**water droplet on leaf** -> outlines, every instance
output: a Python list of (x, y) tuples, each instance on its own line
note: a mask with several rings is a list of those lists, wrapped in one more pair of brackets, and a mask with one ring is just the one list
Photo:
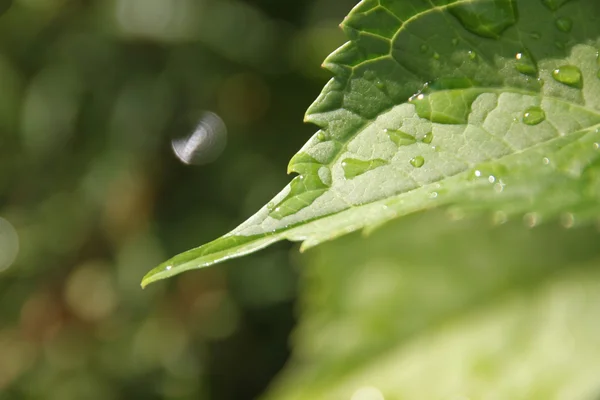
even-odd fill
[(416, 156), (410, 160), (410, 164), (414, 167), (416, 168), (420, 168), (425, 164), (425, 160), (424, 157), (420, 156)]
[(565, 65), (555, 69), (552, 73), (552, 77), (557, 81), (566, 85), (577, 88), (582, 88), (582, 74), (578, 67), (571, 65)]
[(433, 133), (431, 132), (427, 132), (429, 133), (425, 134), (422, 140), (422, 142), (427, 144), (431, 144), (433, 139)]
[(422, 44), (420, 47), (420, 51), (423, 53), (426, 53), (429, 49), (429, 48), (426, 44)]
[(341, 164), (344, 171), (344, 175), (346, 179), (351, 179), (355, 177), (377, 168), (388, 164), (388, 162), (384, 160), (380, 159), (368, 160), (363, 160), (348, 158), (343, 160)]
[(520, 73), (533, 76), (537, 76), (538, 72), (537, 66), (535, 62), (530, 54), (527, 50), (523, 50), (515, 55), (516, 62), (515, 67)]
[(437, 52), (435, 52), (433, 53), (433, 57), (435, 60), (439, 60), (440, 56)]
[(317, 139), (322, 142), (323, 140), (324, 142), (327, 138), (327, 135), (323, 132), (321, 131), (317, 133)]
[(466, 2), (458, 2), (448, 7), (451, 13), (457, 19), (465, 29), (477, 35), (487, 38), (499, 38), (502, 33), (517, 22), (517, 5), (515, 0), (494, 0), (496, 1)]
[(566, 17), (561, 17), (557, 19), (556, 19), (555, 23), (557, 27), (560, 31), (565, 32), (567, 33), (571, 31), (573, 24), (572, 20), (570, 18)]
[(539, 107), (530, 107), (524, 112), (523, 117), (523, 122), (528, 125), (536, 125), (544, 121), (546, 117), (545, 112)]
[(399, 130), (391, 129), (385, 129), (384, 131), (397, 146), (404, 146), (413, 144), (417, 141), (415, 137)]

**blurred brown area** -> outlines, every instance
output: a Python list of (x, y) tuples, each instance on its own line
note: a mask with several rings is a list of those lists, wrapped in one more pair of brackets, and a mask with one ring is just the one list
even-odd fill
[[(329, 77), (319, 66), (323, 58), (345, 40), (336, 26), (356, 1), (325, 0), (297, 1), (263, 0), (0, 0), (0, 399), (251, 399), (262, 393), (289, 356), (288, 335), (294, 323), (297, 272), (290, 261), (288, 243), (223, 266), (185, 274), (142, 291), (138, 283), (145, 272), (171, 256), (224, 234), (263, 205), (290, 180), (284, 174), (287, 161), (316, 129), (302, 124), (303, 113)], [(228, 147), (216, 162), (199, 168), (182, 165), (171, 152), (170, 139), (194, 128), (180, 124), (186, 115), (209, 109), (223, 119), (228, 129)]]

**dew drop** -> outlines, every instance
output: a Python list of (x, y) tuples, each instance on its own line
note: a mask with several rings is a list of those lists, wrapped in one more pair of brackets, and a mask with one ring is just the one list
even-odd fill
[(534, 40), (539, 40), (541, 38), (541, 34), (537, 32), (531, 32), (530, 34), (531, 38), (536, 39)]
[(565, 32), (567, 33), (571, 31), (573, 24), (572, 20), (570, 18), (566, 17), (561, 17), (557, 19), (556, 19), (555, 23), (557, 27), (560, 31)]
[(323, 142), (321, 141), (325, 141), (327, 139), (327, 135), (323, 132), (321, 131), (317, 133), (317, 140)]
[(417, 141), (415, 137), (399, 130), (391, 129), (385, 129), (384, 131), (397, 146), (404, 146), (413, 144)]
[(270, 202), (267, 204), (267, 208), (269, 211), (274, 209), (275, 208), (275, 204), (274, 202)]
[(516, 62), (515, 67), (519, 73), (533, 76), (537, 76), (538, 73), (537, 66), (533, 58), (527, 50), (523, 50), (515, 55)]
[(524, 111), (523, 118), (523, 122), (527, 125), (532, 125), (530, 126), (536, 125), (544, 121), (546, 117), (545, 112), (539, 107), (531, 107)]
[(473, 51), (468, 51), (468, 56), (470, 60), (475, 60), (477, 58), (477, 54)]
[(210, 163), (216, 160), (225, 149), (227, 141), (227, 131), (224, 123), (220, 117), (211, 112), (203, 112), (193, 131), (190, 135), (178, 138), (172, 140), (171, 144), (174, 154), (184, 163), (190, 165), (201, 165)]
[(386, 160), (379, 159), (367, 160), (362, 160), (350, 158), (345, 158), (341, 164), (344, 171), (344, 175), (346, 179), (351, 179), (372, 170), (388, 164)]
[(452, 41), (452, 45), (457, 46), (459, 42), (459, 39), (457, 38), (453, 38)]
[(565, 65), (555, 69), (552, 73), (552, 77), (557, 81), (566, 85), (577, 88), (582, 88), (582, 74), (579, 68), (575, 66), (571, 65)]
[(426, 53), (429, 49), (429, 48), (426, 44), (422, 44), (420, 47), (420, 51), (423, 53)]
[(431, 144), (433, 140), (434, 137), (432, 132), (429, 132), (425, 134), (422, 140), (423, 143), (427, 144)]
[(168, 266), (166, 266), (165, 269), (166, 271), (170, 271), (172, 268), (172, 266), (170, 265)]
[(495, 176), (491, 175), (488, 178), (489, 183), (493, 183), (491, 184), (495, 183), (496, 179)]
[(545, 165), (549, 165), (550, 163), (550, 159), (546, 157), (545, 156), (542, 160), (543, 164)]
[(440, 58), (440, 57), (439, 53), (435, 52), (433, 53), (433, 57), (435, 60), (439, 60)]
[(416, 156), (410, 160), (410, 164), (414, 167), (416, 168), (420, 168), (425, 164), (425, 160), (424, 157), (420, 156)]
[(596, 150), (600, 149), (600, 143), (595, 142), (593, 145), (593, 148)]
[(546, 7), (552, 11), (556, 11), (557, 10), (564, 4), (571, 0), (542, 0), (542, 2)]
[(375, 84), (375, 85), (378, 89), (383, 90), (385, 89), (385, 85), (382, 81), (378, 80)]
[(432, 199), (434, 199), (438, 197), (438, 193), (436, 192), (432, 192), (429, 194), (429, 198)]
[(465, 29), (481, 37), (498, 39), (505, 30), (513, 25), (518, 21), (516, 1), (487, 1), (485, 2), (458, 2), (450, 6), (449, 10), (458, 20)]

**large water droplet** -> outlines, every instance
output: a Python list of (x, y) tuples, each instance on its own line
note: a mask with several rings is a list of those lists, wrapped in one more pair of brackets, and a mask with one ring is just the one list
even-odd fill
[(420, 156), (416, 156), (410, 160), (410, 164), (414, 167), (416, 168), (420, 168), (425, 164), (425, 160), (424, 157)]
[(369, 171), (388, 164), (388, 162), (384, 160), (380, 159), (366, 160), (362, 160), (350, 158), (347, 158), (342, 161), (342, 167), (344, 171), (344, 175), (346, 179), (351, 179), (355, 177), (363, 174)]
[(489, 0), (491, 1), (466, 2), (462, 2), (449, 6), (450, 11), (459, 21), (464, 28), (477, 35), (488, 38), (497, 38), (508, 28), (517, 22), (517, 8), (516, 1), (512, 0)]
[(552, 73), (553, 78), (557, 81), (566, 85), (577, 88), (581, 88), (583, 83), (582, 74), (579, 68), (575, 66), (571, 65), (564, 65), (554, 70)]
[(199, 165), (211, 163), (217, 159), (226, 147), (227, 139), (227, 131), (224, 123), (219, 116), (211, 112), (203, 112), (196, 125), (193, 133), (187, 136), (173, 139), (171, 143), (174, 154), (184, 163), (190, 165)]
[(555, 23), (558, 29), (563, 32), (567, 32), (567, 33), (571, 31), (573, 24), (572, 20), (570, 18), (566, 17), (561, 17), (556, 19)]
[(524, 113), (523, 116), (523, 122), (528, 125), (536, 125), (544, 121), (546, 117), (545, 112), (539, 107), (536, 106), (528, 108)]
[(384, 131), (397, 146), (404, 146), (413, 144), (417, 141), (415, 137), (399, 130), (391, 129), (385, 129)]
[(537, 66), (533, 58), (527, 50), (523, 50), (515, 55), (516, 62), (515, 67), (520, 73), (533, 76), (537, 76), (538, 72)]

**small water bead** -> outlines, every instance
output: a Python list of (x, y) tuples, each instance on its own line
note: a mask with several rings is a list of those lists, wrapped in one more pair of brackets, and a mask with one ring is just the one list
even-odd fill
[(533, 76), (537, 76), (538, 72), (537, 66), (535, 62), (528, 51), (524, 50), (515, 55), (516, 62), (515, 67), (520, 73)]
[(440, 55), (436, 52), (433, 53), (433, 57), (435, 60), (439, 60), (440, 59)]
[(429, 48), (426, 44), (422, 44), (420, 47), (420, 51), (423, 53), (426, 53), (429, 49)]
[(327, 140), (327, 135), (323, 132), (322, 131), (317, 133), (317, 140), (321, 141), (322, 142), (326, 140)]
[(274, 209), (275, 208), (275, 204), (274, 202), (270, 202), (267, 204), (267, 208), (269, 211)]
[(572, 20), (570, 18), (566, 17), (561, 17), (557, 19), (556, 19), (555, 23), (558, 29), (563, 32), (567, 33), (571, 31), (573, 24)]
[(537, 32), (531, 32), (530, 34), (531, 38), (536, 39), (534, 40), (539, 40), (541, 38), (541, 34)]
[(477, 54), (473, 51), (468, 51), (468, 58), (471, 60), (475, 60), (477, 58)]
[(452, 41), (452, 45), (457, 46), (459, 42), (459, 39), (457, 38), (453, 38)]
[(575, 66), (571, 65), (564, 65), (552, 71), (552, 77), (557, 81), (563, 84), (573, 87), (577, 88), (581, 88), (583, 83), (582, 74), (579, 68)]
[(543, 164), (545, 165), (549, 165), (550, 163), (550, 159), (546, 157), (545, 156), (542, 160)]
[(524, 113), (523, 116), (523, 123), (531, 126), (536, 125), (544, 121), (546, 117), (545, 112), (539, 107), (536, 106), (528, 108)]
[(374, 71), (370, 70), (368, 70), (364, 72), (363, 77), (367, 80), (371, 81), (375, 79), (376, 79), (377, 75)]
[(488, 182), (493, 184), (494, 182), (495, 184), (496, 180), (495, 176), (491, 175), (488, 178)]
[(593, 144), (593, 148), (596, 150), (600, 149), (600, 143), (597, 143), (597, 142)]
[(416, 168), (420, 168), (425, 164), (425, 160), (424, 157), (420, 156), (416, 156), (410, 160), (410, 164), (414, 167)]
[(166, 271), (170, 271), (172, 268), (172, 266), (170, 265), (168, 266), (166, 266), (165, 269)]
[(425, 134), (422, 140), (423, 143), (427, 144), (431, 144), (434, 137), (432, 132), (427, 132), (429, 133)]

